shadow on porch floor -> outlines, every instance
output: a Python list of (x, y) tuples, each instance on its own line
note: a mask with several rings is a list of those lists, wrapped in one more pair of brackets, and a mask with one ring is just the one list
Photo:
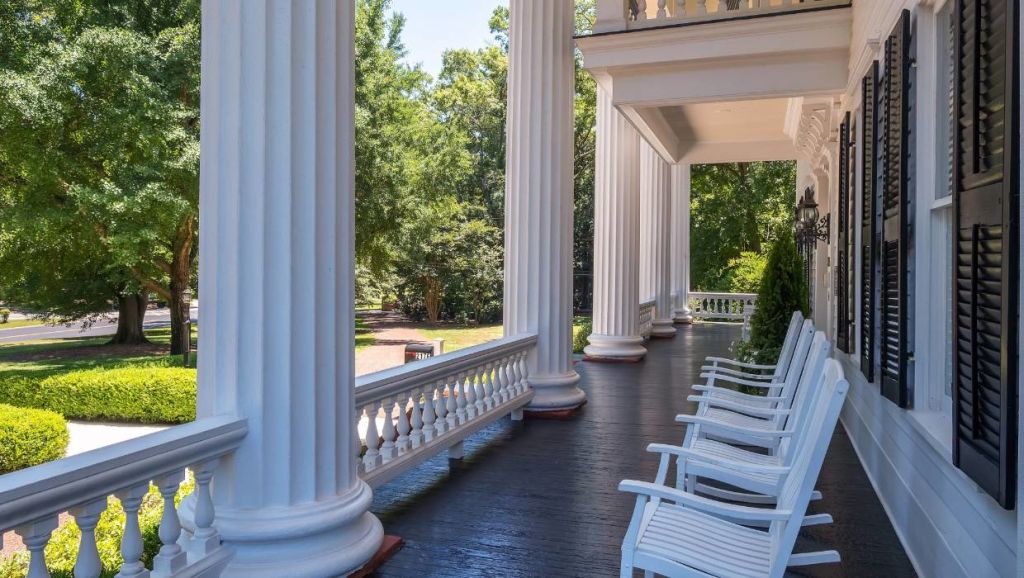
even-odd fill
[[(518, 577), (579, 576), (618, 576), (620, 544), (631, 514), (634, 497), (616, 491), (621, 478), (654, 479), (658, 459), (644, 450), (648, 442), (681, 442), (682, 428), (674, 423), (676, 412), (693, 410), (685, 399), (706, 355), (726, 355), (729, 345), (740, 336), (738, 325), (707, 324), (681, 327), (675, 339), (651, 341), (647, 359), (639, 364), (609, 365), (582, 363), (577, 366), (590, 402), (578, 416), (568, 421), (529, 420), (523, 423), (500, 421), (466, 442), (466, 457), (461, 464), (439, 457), (377, 490), (373, 507), (388, 533), (405, 538), (405, 547), (373, 576), (386, 577), (473, 576)], [(818, 486), (825, 496), (811, 511), (832, 513), (835, 524), (805, 529), (798, 550), (837, 549), (843, 557), (843, 564), (796, 569), (791, 576), (902, 577), (916, 575), (841, 426), (834, 437)]]

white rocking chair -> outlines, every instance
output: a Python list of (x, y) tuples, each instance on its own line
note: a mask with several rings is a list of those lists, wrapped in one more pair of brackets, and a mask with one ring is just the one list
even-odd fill
[(782, 578), (788, 566), (798, 566), (840, 561), (839, 553), (834, 551), (794, 555), (793, 550), (849, 386), (837, 361), (829, 359), (826, 364), (817, 402), (808, 416), (806, 433), (796, 447), (791, 473), (783, 483), (776, 507), (767, 509), (725, 503), (659, 484), (626, 480), (619, 484), (619, 490), (638, 494), (633, 516), (622, 546), (621, 577), (632, 577), (635, 568), (644, 569), (646, 577), (657, 574), (673, 577), (759, 577)]
[(706, 357), (706, 365), (702, 366), (702, 371), (725, 375), (731, 375), (743, 379), (780, 381), (788, 370), (804, 319), (801, 311), (795, 311), (792, 315), (778, 360), (776, 364), (766, 365), (748, 363), (720, 357)]

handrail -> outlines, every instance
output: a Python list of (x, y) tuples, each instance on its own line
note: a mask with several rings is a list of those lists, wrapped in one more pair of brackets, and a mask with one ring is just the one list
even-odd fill
[(6, 531), (52, 513), (62, 512), (74, 506), (110, 495), (122, 488), (151, 480), (161, 475), (227, 454), (236, 449), (247, 432), (246, 420), (225, 416), (205, 419), (171, 428), (55, 461), (0, 476), (0, 531)]
[(661, 27), (684, 24), (708, 23), (742, 19), (847, 7), (851, 5), (851, 0), (720, 0), (716, 2), (700, 0), (688, 8), (686, 0), (622, 0), (622, 5), (617, 5), (613, 2), (599, 2), (595, 31), (599, 33)]
[(510, 354), (536, 344), (537, 334), (523, 334), (503, 338), (443, 355), (420, 360), (392, 368), (357, 377), (355, 387), (356, 405), (386, 398), (416, 385), (442, 378), (450, 374), (462, 372), (484, 363), (497, 360)]

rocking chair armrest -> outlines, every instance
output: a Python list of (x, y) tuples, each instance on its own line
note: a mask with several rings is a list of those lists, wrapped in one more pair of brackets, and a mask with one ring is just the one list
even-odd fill
[(701, 367), (701, 371), (724, 375), (730, 375), (747, 379), (752, 379), (771, 380), (775, 378), (774, 374), (760, 373), (755, 373), (738, 370), (720, 366), (710, 365), (705, 365)]
[(784, 521), (789, 519), (792, 513), (790, 510), (757, 508), (716, 501), (662, 485), (633, 480), (623, 480), (618, 487), (619, 491), (627, 492), (664, 500), (717, 516), (746, 521)]
[(780, 438), (791, 437), (796, 434), (794, 430), (763, 430), (730, 424), (716, 419), (700, 416), (681, 414), (676, 416), (676, 422), (709, 427), (733, 433), (760, 438)]
[(722, 381), (728, 383), (753, 387), (766, 388), (783, 387), (785, 382), (750, 380), (728, 375), (704, 372), (699, 375), (704, 379), (713, 380), (716, 382)]
[(750, 406), (743, 403), (724, 398), (701, 395), (691, 395), (686, 399), (691, 402), (706, 404), (710, 406), (728, 410), (749, 415), (756, 417), (769, 418), (789, 415), (792, 411), (788, 409), (762, 408)]
[[(772, 466), (747, 463), (720, 457), (711, 456), (691, 449), (665, 444), (653, 443), (646, 448), (648, 452), (663, 454), (669, 454), (683, 459), (696, 461), (720, 467), (729, 470), (734, 470), (746, 473), (759, 474), (773, 474), (784, 475), (790, 472), (791, 468), (787, 466)], [(719, 481), (729, 483), (728, 478)]]
[(712, 356), (706, 358), (705, 361), (712, 364), (725, 364), (747, 369), (764, 370), (774, 370), (777, 368), (777, 364), (753, 364), (725, 358)]
[[(769, 401), (779, 403), (786, 401), (786, 398), (779, 396), (764, 396), (753, 394), (747, 394), (728, 388), (719, 387), (714, 385), (697, 384), (690, 387), (693, 391), (705, 392), (705, 395), (721, 392), (726, 393), (730, 396), (741, 396), (737, 399), (745, 399)], [(727, 396), (723, 399), (729, 399)]]

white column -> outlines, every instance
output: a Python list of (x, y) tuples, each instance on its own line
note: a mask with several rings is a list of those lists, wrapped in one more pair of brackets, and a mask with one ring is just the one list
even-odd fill
[(504, 329), (506, 336), (527, 332), (538, 333), (538, 345), (529, 358), (531, 384), (536, 393), (528, 409), (532, 411), (557, 411), (575, 408), (584, 403), (587, 397), (577, 386), (579, 378), (572, 365), (573, 175), (574, 58), (573, 53), (574, 10), (572, 0), (511, 0), (508, 89)]
[(689, 303), (690, 281), (690, 209), (691, 187), (691, 164), (674, 164), (672, 168), (672, 206), (673, 222), (672, 233), (673, 237), (672, 248), (673, 283), (675, 296), (674, 311), (674, 322), (688, 324), (693, 320)]
[(671, 297), (671, 258), (670, 254), (671, 238), (671, 212), (670, 208), (671, 180), (670, 165), (643, 139), (640, 144), (641, 248), (640, 273), (640, 301), (656, 300), (652, 337), (672, 337), (676, 332), (673, 326), (673, 305)]
[(357, 477), (354, 409), (354, 44), (354, 3), (350, 0), (202, 0), (202, 146), (200, 190), (201, 236), (200, 277), (203, 300), (203, 337), (200, 341), (198, 415), (232, 414), (248, 419), (248, 432), (236, 454), (218, 465), (214, 490), (217, 529), (234, 555), (223, 577), (342, 576), (362, 566), (379, 549), (383, 536), (381, 524), (369, 511), (373, 492)]
[(610, 94), (599, 84), (597, 92), (597, 140), (595, 186), (595, 226), (593, 332), (588, 339), (590, 343), (584, 350), (588, 359), (638, 361), (646, 354), (639, 326), (639, 134), (614, 107)]

